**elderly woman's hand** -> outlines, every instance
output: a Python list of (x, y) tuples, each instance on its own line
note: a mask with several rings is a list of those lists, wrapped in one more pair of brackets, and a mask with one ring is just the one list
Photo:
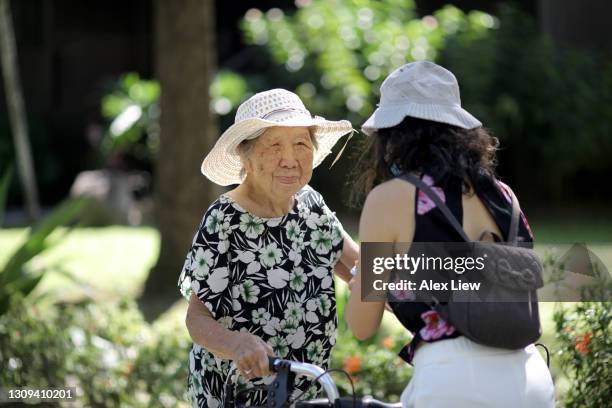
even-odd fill
[(200, 344), (219, 358), (233, 360), (243, 376), (249, 379), (260, 377), (270, 374), (269, 369), (268, 355), (274, 356), (273, 349), (259, 337), (247, 332), (232, 331), (226, 328), (213, 318), (210, 311), (196, 295), (192, 292), (186, 318), (186, 325), (194, 343)]
[(245, 332), (234, 332), (233, 340), (233, 347), (234, 351), (232, 360), (234, 361), (241, 374), (246, 378), (251, 379), (270, 375), (268, 356), (274, 356), (273, 349), (258, 336)]

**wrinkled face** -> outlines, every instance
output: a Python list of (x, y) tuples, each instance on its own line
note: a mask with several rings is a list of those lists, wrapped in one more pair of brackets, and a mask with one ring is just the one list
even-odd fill
[(253, 141), (254, 143), (247, 154), (243, 155), (243, 164), (246, 171), (246, 180), (261, 191), (273, 197), (281, 199), (290, 197), (298, 191), (310, 181), (312, 175), (314, 147), (308, 128), (302, 127), (271, 127)]

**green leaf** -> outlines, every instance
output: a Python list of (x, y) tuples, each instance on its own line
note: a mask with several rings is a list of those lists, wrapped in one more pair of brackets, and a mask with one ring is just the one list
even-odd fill
[[(0, 273), (0, 284), (7, 285), (21, 276), (24, 272), (24, 265), (37, 255), (48, 249), (52, 245), (48, 241), (49, 236), (60, 226), (68, 225), (82, 210), (86, 202), (84, 199), (66, 200), (48, 216), (41, 221), (30, 233), (27, 239), (16, 251), (9, 260), (4, 268)], [(70, 229), (69, 227), (66, 234)]]
[(14, 292), (20, 292), (24, 298), (25, 297), (34, 290), (44, 275), (45, 270), (40, 271), (24, 273), (20, 277), (16, 279), (9, 285), (7, 287), (9, 293)]

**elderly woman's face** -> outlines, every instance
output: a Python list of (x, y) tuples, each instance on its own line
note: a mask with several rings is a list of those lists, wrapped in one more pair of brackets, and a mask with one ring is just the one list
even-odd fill
[(297, 192), (310, 181), (312, 175), (314, 147), (308, 129), (304, 127), (271, 127), (255, 140), (251, 150), (245, 160), (246, 176), (260, 188), (273, 195), (284, 195), (289, 196)]

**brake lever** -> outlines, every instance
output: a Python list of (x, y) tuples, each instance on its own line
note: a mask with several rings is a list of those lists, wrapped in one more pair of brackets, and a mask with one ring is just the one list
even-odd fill
[(295, 373), (291, 372), (291, 362), (274, 357), (269, 357), (270, 370), (277, 373), (275, 378), (267, 387), (268, 403), (267, 408), (287, 408), (289, 405), (289, 399), (294, 387)]

